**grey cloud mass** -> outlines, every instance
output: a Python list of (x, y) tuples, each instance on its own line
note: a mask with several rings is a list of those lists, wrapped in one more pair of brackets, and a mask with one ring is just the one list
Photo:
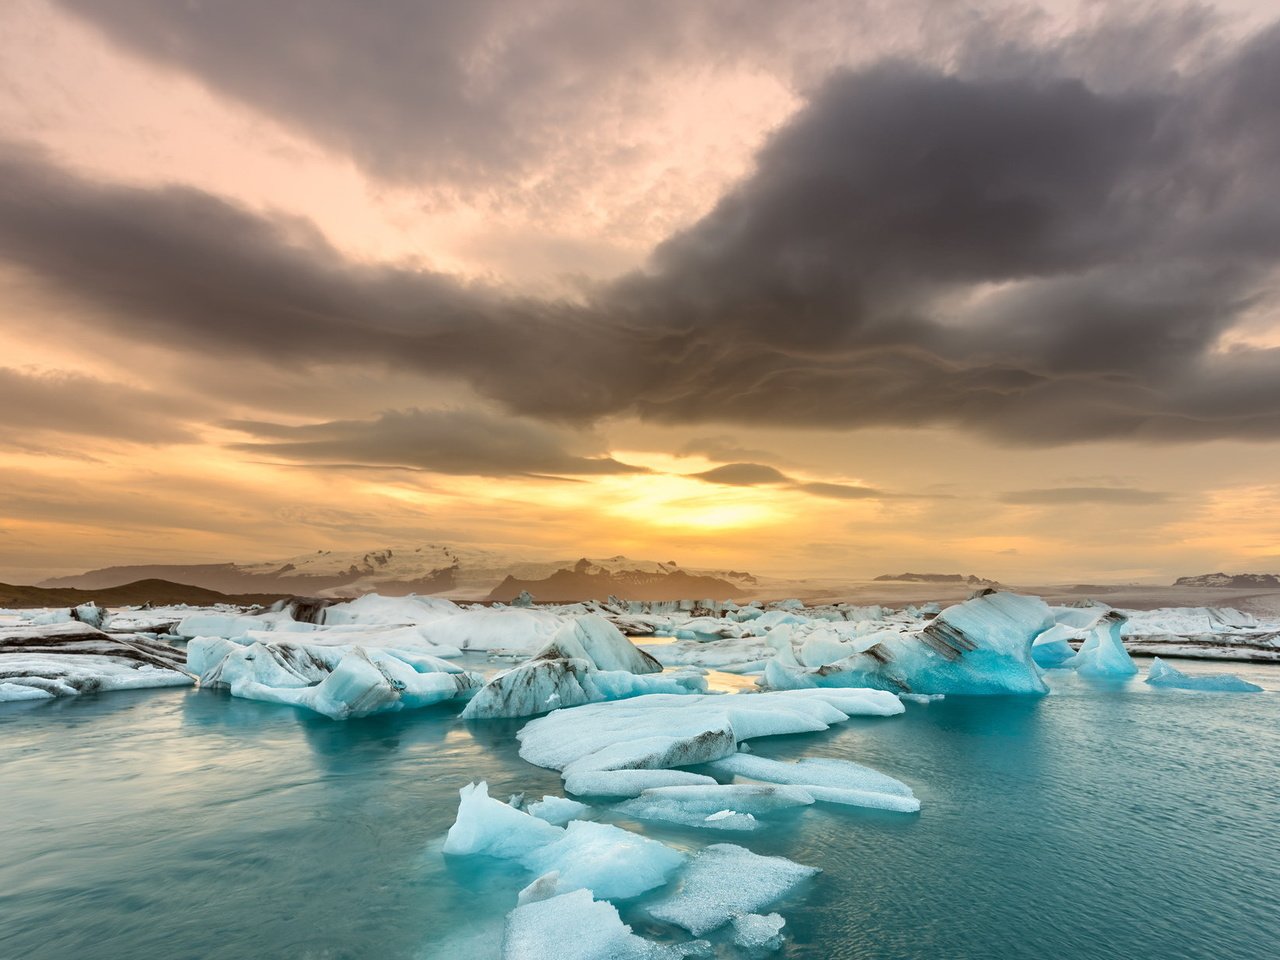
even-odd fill
[(886, 499), (900, 496), (869, 487), (830, 482), (808, 482), (798, 481), (772, 466), (749, 462), (728, 463), (706, 471), (688, 475), (706, 482), (734, 486), (781, 485), (819, 497), (841, 500)]
[(1168, 493), (1134, 488), (1114, 487), (1059, 487), (1011, 491), (1000, 496), (1000, 502), (1013, 505), (1104, 505), (1137, 506), (1163, 504), (1171, 498)]
[(155, 444), (192, 442), (198, 439), (183, 420), (193, 420), (208, 412), (201, 405), (74, 373), (52, 373), (0, 367), (0, 431), (12, 430), (28, 450), (38, 446), (31, 436), (45, 431), (57, 434)]
[[(511, 297), (409, 267), (349, 262), (304, 222), (261, 215), (188, 187), (148, 189), (91, 182), (16, 146), (0, 156), (0, 257), (45, 279), (126, 335), (224, 354), (278, 357), (280, 364), (375, 363), (458, 380), (517, 414), (578, 425), (619, 414), (662, 422), (833, 427), (945, 425), (1024, 446), (1119, 438), (1155, 442), (1280, 437), (1280, 350), (1220, 345), (1222, 336), (1251, 316), (1272, 311), (1280, 249), (1280, 31), (1274, 27), (1184, 74), (1160, 70), (1106, 86), (1062, 72), (1063, 57), (1028, 46), (969, 62), (952, 74), (903, 59), (832, 76), (760, 151), (754, 171), (701, 220), (659, 246), (646, 269), (606, 284), (582, 303)], [(183, 59), (206, 56), (161, 16), (151, 28)], [(139, 15), (152, 4), (110, 4)]]
[(427, 470), (435, 473), (499, 477), (529, 475), (596, 475), (646, 472), (606, 456), (585, 456), (570, 451), (576, 438), (542, 424), (466, 409), (388, 411), (373, 420), (345, 420), (295, 426), (249, 421), (230, 421), (224, 425), (255, 436), (253, 441), (233, 445), (244, 452), (302, 463), (345, 466), (383, 466)]

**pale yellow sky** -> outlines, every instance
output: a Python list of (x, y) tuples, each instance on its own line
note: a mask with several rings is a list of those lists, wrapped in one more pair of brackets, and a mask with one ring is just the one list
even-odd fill
[[(491, 475), (459, 465), (340, 463), (243, 448), (254, 439), (229, 420), (296, 426), (341, 421), (374, 422), (388, 410), (465, 410), (495, 421), (510, 414), (467, 381), (346, 357), (302, 364), (282, 355), (216, 355), (178, 339), (126, 335), (75, 294), (5, 259), (0, 253), (0, 443), (0, 581), (23, 582), (115, 563), (252, 561), (329, 548), (360, 548), (428, 541), (486, 546), (534, 557), (626, 555), (782, 575), (862, 578), (905, 569), (973, 573), (1014, 582), (1156, 580), (1213, 569), (1280, 570), (1280, 444), (1266, 437), (1157, 444), (1098, 440), (1053, 446), (995, 441), (959, 428), (870, 426), (858, 430), (725, 422), (664, 425), (610, 412), (590, 423), (526, 425), (578, 457), (610, 457), (639, 471), (552, 477), (534, 468)], [(698, 222), (733, 185), (752, 175), (759, 146), (803, 104), (808, 89), (829, 69), (921, 49), (949, 59), (954, 24), (927, 9), (878, 4), (879, 21), (780, 21), (776, 39), (735, 56), (690, 55), (659, 71), (649, 59), (623, 63), (631, 79), (583, 101), (536, 160), (499, 184), (382, 177), (281, 112), (255, 108), (191, 72), (145, 60), (63, 6), (43, 0), (15, 0), (0, 7), (0, 134), (86, 181), (154, 190), (170, 184), (197, 188), (257, 213), (299, 218), (351, 263), (422, 268), (527, 297), (578, 299), (623, 273), (642, 268), (662, 240)], [(1220, 348), (1280, 346), (1280, 322), (1264, 302), (1221, 335)], [(785, 479), (748, 485), (718, 483), (693, 476), (737, 461), (770, 465)], [(1040, 35), (1097, 18), (1100, 4), (1070, 4), (1036, 16)], [(1265, 5), (1231, 5), (1236, 35), (1265, 18)], [(550, 370), (546, 390), (573, 389)], [(989, 290), (971, 288), (971, 310)]]

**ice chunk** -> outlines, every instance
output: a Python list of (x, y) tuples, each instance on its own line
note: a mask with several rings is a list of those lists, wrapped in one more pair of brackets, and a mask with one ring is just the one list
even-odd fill
[(659, 820), (704, 828), (754, 830), (764, 825), (756, 819), (757, 815), (812, 804), (815, 796), (800, 787), (776, 785), (715, 785), (673, 786), (653, 788), (643, 791), (640, 796), (618, 805), (615, 809), (619, 815), (640, 819)]
[(716, 844), (705, 848), (693, 857), (676, 894), (649, 908), (649, 913), (655, 918), (680, 925), (697, 936), (713, 931), (738, 915), (757, 912), (781, 899), (819, 871), (783, 858), (761, 856), (736, 845)]
[(508, 915), (503, 943), (503, 960), (651, 960), (677, 960), (690, 956), (705, 956), (703, 944), (659, 945), (635, 935), (630, 927), (622, 922), (616, 908), (610, 903), (594, 900), (590, 890), (579, 890), (520, 905)]
[(707, 684), (701, 675), (689, 673), (642, 676), (619, 670), (597, 670), (590, 661), (577, 658), (563, 659), (549, 653), (493, 677), (476, 694), (462, 714), (462, 719), (481, 719), (530, 716), (556, 709), (656, 693), (677, 694), (706, 692)]
[(473, 695), (482, 678), (437, 658), (409, 651), (290, 642), (255, 642), (247, 646), (218, 638), (196, 638), (187, 647), (193, 664), (201, 668), (201, 686), (226, 686), (234, 696), (307, 708), (334, 719), (347, 719), (381, 712), (420, 707)]
[(1083, 642), (1078, 653), (1071, 659), (1063, 662), (1062, 666), (1075, 668), (1080, 675), (1101, 678), (1120, 678), (1134, 675), (1139, 671), (1121, 641), (1121, 632), (1126, 616), (1112, 609), (1102, 617)]
[(634, 897), (665, 884), (675, 870), (685, 863), (685, 854), (657, 841), (612, 825), (577, 819), (569, 823), (557, 839), (528, 853), (519, 859), (525, 866), (537, 873), (557, 870), (559, 889), (566, 890), (587, 888), (604, 900)]
[(28, 623), (0, 627), (0, 701), (49, 699), (86, 693), (167, 686), (190, 685), (195, 679), (185, 670), (185, 652), (160, 641), (131, 634), (106, 634), (89, 624), (68, 619), (45, 624)]
[(582, 819), (591, 809), (588, 805), (567, 798), (548, 795), (537, 801), (528, 805), (526, 809), (528, 813), (555, 825), (562, 826), (575, 819)]
[(873, 769), (850, 761), (824, 758), (808, 758), (795, 762), (785, 762), (743, 753), (738, 753), (707, 765), (716, 772), (767, 782), (796, 785), (808, 792), (817, 800), (903, 812), (919, 811), (920, 804), (906, 784)]
[(897, 697), (883, 691), (851, 689), (831, 690), (816, 689), (769, 693), (676, 696), (654, 695), (560, 710), (528, 723), (517, 735), (521, 743), (520, 755), (536, 765), (562, 770), (569, 792), (577, 792), (569, 782), (585, 772), (662, 769), (708, 762), (735, 753), (740, 740), (763, 736), (823, 730), (856, 714), (886, 716), (905, 710)]
[(587, 660), (598, 670), (624, 671), (636, 674), (661, 673), (662, 665), (656, 659), (639, 649), (612, 624), (598, 615), (586, 615), (573, 618), (562, 627), (547, 646), (535, 658), (557, 656), (564, 659), (576, 658)]
[(1008, 593), (989, 593), (949, 607), (916, 633), (883, 632), (883, 639), (863, 651), (836, 662), (817, 667), (802, 667), (780, 655), (767, 663), (761, 686), (775, 690), (833, 687), (866, 687), (903, 692), (958, 694), (1043, 694), (1049, 692), (1040, 670), (1030, 654), (1033, 639), (1054, 624), (1051, 610), (1038, 598)]
[(605, 898), (624, 898), (638, 895), (666, 883), (671, 873), (684, 863), (686, 855), (659, 842), (611, 825), (574, 819), (563, 829), (490, 797), (484, 781), (461, 788), (458, 815), (445, 840), (442, 852), (452, 855), (481, 854), (515, 860), (538, 875), (556, 871), (558, 891), (589, 887)]
[(487, 782), (481, 781), (461, 787), (459, 808), (455, 822), (449, 830), (443, 848), (443, 853), (457, 855), (484, 854), (501, 858), (518, 859), (535, 850), (559, 839), (564, 833), (563, 829), (516, 809), (489, 796)]
[(782, 944), (781, 931), (786, 921), (781, 915), (774, 913), (767, 915), (751, 913), (733, 918), (734, 944), (750, 950), (778, 950)]
[(563, 892), (559, 887), (559, 872), (553, 870), (539, 877), (520, 891), (517, 897), (517, 905), (522, 906), (528, 903), (539, 902), (558, 895)]
[(1193, 676), (1181, 672), (1157, 656), (1151, 663), (1145, 682), (1153, 686), (1212, 692), (1263, 692), (1262, 687), (1244, 680), (1233, 674), (1228, 674)]

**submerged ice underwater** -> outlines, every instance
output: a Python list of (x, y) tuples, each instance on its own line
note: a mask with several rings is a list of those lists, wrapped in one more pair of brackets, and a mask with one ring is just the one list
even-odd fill
[[(178, 958), (723, 957), (1269, 957), (1280, 932), (1279, 666), (1259, 663), (1169, 665), (1128, 657), (1119, 616), (1046, 607), (1032, 598), (996, 595), (937, 612), (864, 609), (846, 619), (791, 608), (707, 616), (578, 608), (460, 612), (375, 598), (340, 606), (326, 626), (190, 611), (188, 663), (216, 683), (39, 699), (0, 705), (0, 782), (6, 829), (0, 865), (0, 929), (6, 957)], [(641, 653), (614, 628), (633, 634), (665, 617)], [(67, 677), (46, 637), (41, 670)], [(6, 625), (9, 634), (67, 631), (67, 627)], [(768, 692), (715, 693), (756, 679)], [(1220, 678), (1229, 673), (1262, 692), (1245, 695)], [(993, 696), (966, 696), (963, 685), (987, 683)], [(451, 691), (426, 707), (424, 690)]]

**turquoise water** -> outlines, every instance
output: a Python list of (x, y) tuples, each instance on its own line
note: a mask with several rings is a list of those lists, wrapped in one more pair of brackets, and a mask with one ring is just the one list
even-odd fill
[[(463, 724), (446, 708), (339, 723), (208, 691), (160, 690), (0, 708), (0, 957), (27, 960), (252, 960), (396, 960), (494, 956), (503, 916), (526, 878), (498, 860), (445, 861), (437, 849), (456, 811), (456, 789), (474, 777), (488, 778), (493, 795), (560, 793), (558, 776), (519, 760), (514, 735), (521, 723)], [(1280, 667), (1230, 667), (1269, 689), (1262, 695), (1202, 694), (1086, 682), (1056, 671), (1047, 699), (960, 698), (910, 707), (902, 718), (854, 721), (825, 733), (754, 741), (755, 752), (769, 756), (826, 755), (864, 761), (911, 784), (924, 804), (919, 817), (817, 806), (755, 834), (717, 835), (627, 823), (665, 841), (691, 847), (726, 840), (822, 867), (825, 872), (779, 909), (789, 918), (787, 958), (1259, 958), (1276, 956), (1280, 916)], [(623, 916), (648, 935), (670, 936), (632, 906)]]

